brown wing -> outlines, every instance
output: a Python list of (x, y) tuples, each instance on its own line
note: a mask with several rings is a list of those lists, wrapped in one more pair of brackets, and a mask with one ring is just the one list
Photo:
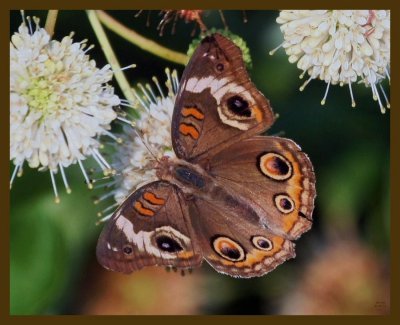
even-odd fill
[(206, 260), (216, 271), (235, 277), (242, 277), (246, 278), (262, 276), (271, 271), (288, 259), (295, 257), (294, 244), (289, 240), (281, 236), (275, 234), (262, 226), (243, 219), (240, 215), (240, 211), (234, 205), (230, 205), (220, 201), (207, 201), (200, 199), (196, 199), (193, 203), (189, 204), (190, 214), (192, 218), (192, 222), (199, 231), (198, 236)]
[(202, 261), (202, 255), (198, 244), (195, 239), (188, 215), (188, 207), (180, 197), (180, 193), (178, 189), (169, 183), (158, 181), (144, 186), (129, 196), (126, 200), (116, 211), (101, 233), (97, 246), (97, 257), (100, 264), (106, 268), (117, 272), (129, 273), (147, 266), (156, 265), (171, 266), (185, 269), (199, 266)]
[(273, 114), (269, 103), (250, 80), (243, 61), (241, 50), (231, 41), (219, 34), (215, 34), (204, 38), (192, 57), (183, 74), (175, 105), (172, 123), (172, 140), (174, 150), (178, 157), (195, 163), (205, 157), (210, 157), (230, 144), (263, 132), (273, 124)]
[[(315, 189), (315, 178), (312, 165), (306, 154), (292, 141), (284, 138), (259, 136), (243, 140), (218, 153), (208, 163), (209, 171), (221, 186), (230, 190), (244, 199), (247, 203), (255, 209), (260, 217), (260, 223), (269, 229), (273, 233), (294, 240), (311, 227), (312, 213), (314, 207)], [(245, 221), (247, 216), (242, 216)]]

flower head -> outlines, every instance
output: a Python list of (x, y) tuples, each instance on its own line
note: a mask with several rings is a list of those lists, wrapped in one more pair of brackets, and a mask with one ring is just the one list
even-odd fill
[(54, 175), (60, 170), (67, 192), (71, 192), (63, 169), (78, 162), (89, 186), (92, 186), (81, 162), (91, 155), (107, 173), (112, 169), (99, 152), (100, 143), (98, 137), (102, 135), (110, 135), (110, 124), (117, 116), (112, 107), (121, 103), (108, 83), (112, 78), (113, 74), (108, 64), (99, 70), (86, 53), (91, 47), (85, 50), (86, 42), (74, 43), (71, 35), (65, 37), (60, 41), (52, 40), (46, 30), (40, 27), (37, 18), (34, 31), (30, 24), (23, 23), (12, 37), (10, 44), (10, 158), (16, 166), (11, 179), (11, 184), (16, 174), (21, 173), (24, 162), (28, 163), (29, 167), (41, 170), (49, 170), (57, 201), (59, 201)]
[(352, 106), (355, 107), (355, 103), (352, 90), (352, 83), (363, 82), (367, 86), (371, 87), (373, 98), (379, 102), (382, 113), (386, 111), (379, 92), (381, 91), (387, 107), (391, 107), (380, 82), (387, 77), (390, 82), (390, 10), (282, 10), (277, 20), (284, 35), (284, 42), (276, 49), (269, 53), (273, 54), (278, 48), (283, 47), (289, 57), (289, 62), (293, 63), (297, 62), (297, 67), (303, 71), (301, 79), (307, 71), (310, 78), (300, 87), (301, 91), (313, 79), (319, 78), (327, 83), (325, 95), (321, 102), (324, 106), (330, 85), (343, 84), (348, 84), (351, 96)]
[[(164, 156), (175, 157), (175, 154), (172, 148), (171, 131), (171, 123), (175, 100), (179, 85), (179, 81), (175, 70), (171, 73), (169, 69), (166, 69), (167, 81), (166, 80), (167, 94), (163, 91), (161, 85), (156, 77), (152, 77), (155, 87), (148, 84), (144, 86), (139, 83), (135, 92), (137, 102), (134, 106), (137, 113), (138, 111), (141, 117), (134, 122), (123, 126), (123, 132), (119, 136), (123, 141), (119, 144), (115, 144), (115, 152), (113, 156), (112, 167), (119, 172), (111, 182), (113, 189), (98, 199), (99, 201), (113, 195), (117, 205), (122, 203), (127, 196), (144, 184), (157, 180), (155, 169), (153, 167), (155, 162)], [(104, 211), (109, 211), (114, 205)], [(118, 120), (124, 120), (120, 116)]]

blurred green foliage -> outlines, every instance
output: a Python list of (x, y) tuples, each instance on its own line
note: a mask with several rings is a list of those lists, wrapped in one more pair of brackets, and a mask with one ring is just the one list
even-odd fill
[[(372, 100), (371, 91), (360, 84), (353, 87), (358, 108), (352, 109), (348, 87), (331, 87), (326, 106), (320, 107), (326, 84), (321, 81), (313, 81), (302, 93), (298, 89), (302, 82), (298, 77), (300, 72), (295, 65), (289, 63), (282, 49), (271, 57), (268, 52), (282, 42), (282, 36), (276, 23), (277, 12), (247, 11), (248, 23), (244, 24), (241, 11), (224, 11), (230, 30), (244, 39), (249, 47), (253, 65), (250, 73), (254, 82), (270, 101), (279, 118), (267, 134), (278, 134), (295, 140), (309, 156), (315, 168), (317, 183), (317, 195), (313, 229), (298, 241), (296, 259), (285, 263), (270, 274), (260, 279), (240, 280), (220, 275), (204, 265), (200, 273), (204, 279), (202, 286), (196, 287), (196, 294), (201, 296), (201, 301), (194, 313), (239, 314), (278, 313), (282, 304), (301, 280), (305, 265), (312, 263), (314, 255), (330, 245), (332, 233), (349, 234), (372, 252), (377, 252), (381, 258), (375, 262), (386, 268), (389, 257), (390, 229), (390, 128), (390, 112), (382, 115), (376, 102)], [(86, 188), (77, 166), (67, 170), (73, 192), (69, 196), (61, 190), (61, 205), (54, 204), (49, 174), (25, 168), (23, 177), (16, 179), (11, 194), (10, 288), (11, 314), (38, 314), (81, 313), (90, 299), (83, 293), (89, 285), (98, 286), (96, 278), (112, 276), (100, 269), (95, 260), (95, 245), (100, 228), (95, 225), (98, 208), (91, 203), (93, 194)], [(184, 69), (144, 52), (109, 32), (110, 39), (122, 65), (137, 64), (137, 68), (126, 72), (133, 85), (138, 82), (149, 81), (154, 74), (162, 81), (166, 65), (178, 69), (180, 75)], [(135, 19), (134, 12), (114, 11), (111, 15), (138, 32), (166, 46), (185, 53), (192, 40), (191, 31), (184, 22), (178, 21), (175, 35), (170, 35), (168, 25), (163, 37), (159, 37), (156, 28), (159, 18), (158, 14), (152, 13), (150, 27), (146, 27), (146, 13)], [(59, 39), (73, 30), (77, 41), (88, 38), (90, 43), (98, 44), (83, 11), (61, 11), (54, 36)], [(137, 295), (138, 300), (156, 297), (161, 288), (135, 283), (129, 291)], [(217, 12), (206, 13), (204, 20), (207, 26), (224, 28)], [(100, 67), (107, 63), (98, 46), (90, 52)], [(11, 33), (15, 32), (21, 21), (19, 12), (11, 12)], [(46, 13), (30, 11), (26, 14), (40, 16), (43, 23)], [(172, 297), (172, 300), (191, 299), (184, 297)], [(112, 299), (108, 299), (109, 304), (117, 303)]]

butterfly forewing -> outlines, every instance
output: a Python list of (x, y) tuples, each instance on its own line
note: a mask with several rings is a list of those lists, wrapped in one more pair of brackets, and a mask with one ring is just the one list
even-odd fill
[(129, 273), (147, 266), (155, 265), (172, 266), (180, 268), (192, 268), (200, 265), (202, 258), (199, 247), (193, 235), (193, 228), (188, 217), (187, 205), (180, 197), (179, 190), (169, 183), (158, 181), (144, 186), (129, 196), (114, 214), (103, 230), (97, 245), (97, 256), (101, 265), (108, 269), (125, 273)]
[(268, 101), (257, 89), (250, 80), (245, 68), (240, 49), (230, 41), (217, 33), (204, 39), (193, 55), (182, 77), (175, 105), (172, 123), (172, 139), (174, 150), (179, 157), (189, 161), (197, 162), (203, 157), (208, 157), (233, 143), (264, 131), (273, 123), (273, 114)]

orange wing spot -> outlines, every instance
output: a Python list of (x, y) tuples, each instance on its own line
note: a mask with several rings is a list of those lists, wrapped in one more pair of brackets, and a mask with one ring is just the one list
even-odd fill
[(194, 256), (194, 252), (190, 251), (186, 252), (180, 252), (177, 254), (178, 258), (187, 259), (192, 258)]
[(186, 107), (182, 110), (181, 114), (185, 117), (191, 116), (199, 120), (203, 120), (204, 118), (204, 114), (198, 109), (194, 107)]
[(150, 203), (154, 205), (163, 205), (165, 204), (165, 200), (161, 198), (156, 197), (155, 194), (154, 194), (150, 192), (146, 192), (145, 194), (144, 192), (143, 198)]
[(134, 207), (141, 215), (150, 216), (154, 216), (154, 211), (150, 209), (145, 208), (141, 202), (137, 201), (136, 201), (134, 205)]
[(196, 128), (193, 125), (182, 123), (179, 125), (179, 129), (180, 133), (181, 133), (186, 136), (186, 135), (190, 135), (192, 138), (197, 140), (199, 137), (199, 133)]
[(254, 114), (257, 122), (259, 123), (262, 122), (263, 118), (263, 114), (260, 108), (256, 106), (254, 106), (253, 109)]

